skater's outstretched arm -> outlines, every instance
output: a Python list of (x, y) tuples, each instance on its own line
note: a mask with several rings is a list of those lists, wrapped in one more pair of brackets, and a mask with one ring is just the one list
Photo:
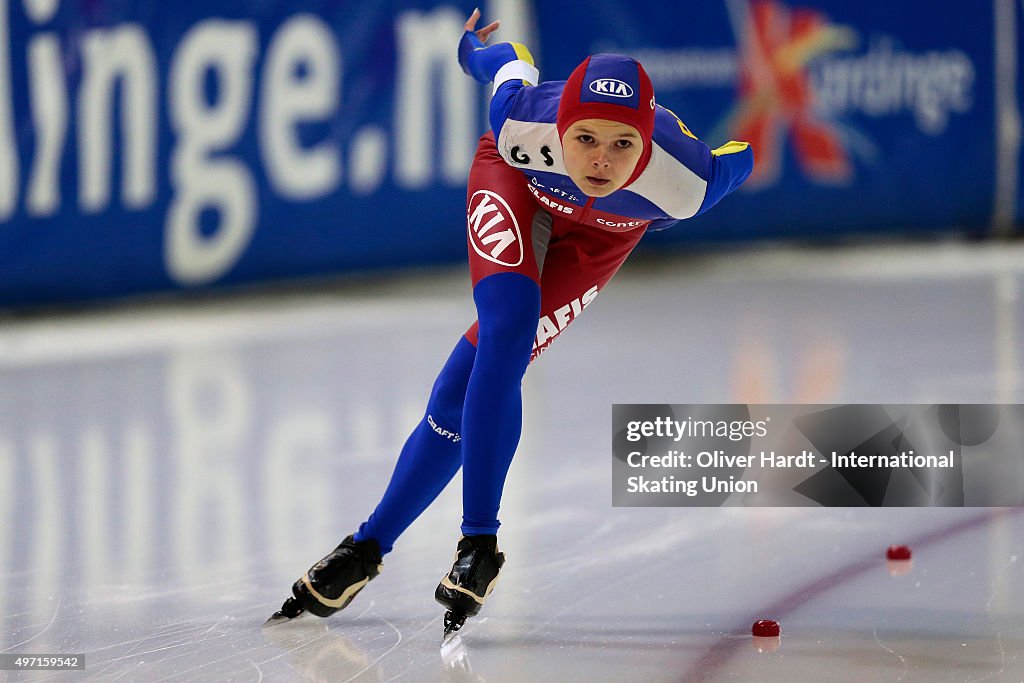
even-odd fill
[(516, 97), (522, 89), (539, 83), (539, 73), (529, 49), (521, 43), (506, 42), (485, 46), (486, 39), (500, 26), (500, 21), (496, 21), (479, 30), (474, 30), (480, 15), (479, 10), (475, 10), (466, 23), (465, 30), (458, 49), (459, 62), (465, 72), (481, 83), (493, 83), (493, 94), (490, 104), (489, 119), (496, 139)]

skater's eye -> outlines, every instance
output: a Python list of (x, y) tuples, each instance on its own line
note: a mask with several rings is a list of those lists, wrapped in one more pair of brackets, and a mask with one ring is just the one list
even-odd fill
[(578, 141), (584, 144), (591, 144), (594, 140), (592, 136), (586, 134), (582, 134), (576, 137)]
[(632, 146), (632, 142), (626, 139), (621, 139), (616, 142), (617, 147), (621, 149), (628, 149)]

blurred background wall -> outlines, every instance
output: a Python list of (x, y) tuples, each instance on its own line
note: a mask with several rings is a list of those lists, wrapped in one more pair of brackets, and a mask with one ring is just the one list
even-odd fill
[[(424, 264), (458, 262), (464, 258), (464, 191), (477, 137), (486, 129), (487, 89), (461, 73), (454, 53), (472, 2), (277, 0), (0, 0), (0, 306), (7, 308)], [(588, 53), (622, 51), (641, 60), (654, 81), (658, 99), (712, 147), (739, 138), (755, 147), (757, 168), (743, 189), (711, 213), (644, 239), (647, 250), (721, 241), (959, 232), (980, 236), (1011, 236), (1021, 224), (1021, 8), (1015, 0), (994, 0), (956, 8), (928, 1), (748, 0), (685, 4), (640, 0), (566, 3), (495, 0), (482, 4), (483, 20), (502, 19), (498, 39), (528, 43), (546, 80), (562, 80)]]

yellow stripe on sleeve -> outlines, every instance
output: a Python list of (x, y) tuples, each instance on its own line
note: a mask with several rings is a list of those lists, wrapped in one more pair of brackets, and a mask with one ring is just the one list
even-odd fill
[(745, 142), (731, 141), (711, 151), (713, 155), (718, 156), (737, 153), (745, 150), (749, 147), (749, 143)]
[(694, 139), (698, 139), (687, 127), (677, 116), (676, 118), (677, 122), (682, 132), (686, 135)]
[(511, 44), (515, 51), (517, 59), (524, 61), (535, 66), (533, 57), (528, 48), (523, 44), (512, 42)]
[(694, 139), (698, 139), (688, 128), (674, 112), (666, 107), (662, 107), (669, 113), (674, 117), (678, 124), (682, 132), (686, 135)]

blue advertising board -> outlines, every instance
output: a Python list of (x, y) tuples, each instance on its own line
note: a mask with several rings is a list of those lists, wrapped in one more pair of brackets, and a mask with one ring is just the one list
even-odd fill
[[(848, 232), (986, 229), (991, 219), (995, 167), (992, 6), (983, 4), (971, 13), (957, 13), (956, 22), (927, 2), (864, 2), (852, 4), (834, 0), (727, 0), (678, 17), (621, 11), (621, 2), (593, 2), (594, 12), (574, 17), (575, 31), (561, 36), (564, 52), (544, 55), (548, 74), (570, 70), (577, 54), (592, 51), (628, 52), (640, 60), (651, 75), (660, 104), (673, 109), (694, 133), (714, 146), (733, 138), (751, 142), (757, 166), (741, 193), (663, 239), (830, 235)], [(569, 7), (545, 9), (546, 25), (563, 25), (571, 19)]]
[(463, 208), (466, 176), (483, 122), (483, 89), (461, 72), (453, 57), (467, 10), (449, 4), (404, 2), (397, 7), (315, 0), (280, 2), (201, 1), (53, 3), (34, 13), (4, 0), (0, 55), (0, 141), (0, 304), (61, 300), (336, 272), (364, 266), (389, 266), (457, 259), (465, 247)]
[[(454, 51), (472, 4), (406, 0), (384, 4), (329, 0), (58, 1), (0, 1), (0, 307), (336, 273), (363, 268), (457, 261), (465, 257), (465, 184), (477, 138), (486, 128), (486, 90), (460, 71)], [(596, 0), (583, 13), (576, 4), (497, 0), (484, 4), (484, 20), (503, 19), (497, 39), (523, 41), (535, 49), (543, 80), (562, 80), (585, 55), (598, 51), (628, 52), (646, 64), (659, 99), (712, 146), (743, 138), (754, 145), (757, 169), (742, 191), (701, 217), (649, 237), (649, 243), (957, 229), (987, 231), (993, 219), (996, 185), (1020, 223), (1020, 149), (997, 141), (994, 10), (1003, 0), (949, 20), (923, 0), (895, 4), (871, 0), (853, 6), (836, 0), (731, 0), (687, 8), (657, 2)], [(1008, 92), (1018, 106), (1019, 67)]]

